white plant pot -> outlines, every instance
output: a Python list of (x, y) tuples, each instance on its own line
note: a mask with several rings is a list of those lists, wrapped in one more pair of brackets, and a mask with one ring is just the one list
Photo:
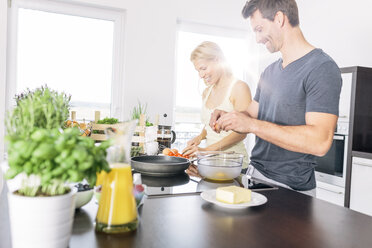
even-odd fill
[(11, 229), (12, 247), (15, 248), (45, 248), (66, 248), (68, 247), (71, 234), (75, 210), (75, 200), (77, 189), (72, 188), (71, 192), (64, 195), (49, 197), (27, 197), (14, 194), (11, 192), (8, 193), (8, 198), (10, 222)]

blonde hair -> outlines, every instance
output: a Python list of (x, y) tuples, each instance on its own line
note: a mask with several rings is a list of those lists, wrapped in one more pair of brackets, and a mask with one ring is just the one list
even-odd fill
[(209, 41), (205, 41), (200, 44), (193, 50), (191, 54), (190, 59), (193, 63), (196, 60), (201, 59), (209, 61), (218, 60), (222, 67), (225, 71), (226, 73), (231, 75), (232, 73), (230, 66), (229, 66), (221, 49), (216, 43)]

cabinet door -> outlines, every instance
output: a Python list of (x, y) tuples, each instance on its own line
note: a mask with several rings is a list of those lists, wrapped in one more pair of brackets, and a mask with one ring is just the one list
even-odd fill
[(352, 164), (351, 188), (350, 199), (350, 208), (365, 214), (372, 215), (372, 179), (371, 181), (372, 175), (372, 160), (357, 157), (353, 157)]
[(316, 194), (316, 198), (327, 201), (334, 204), (341, 206), (344, 206), (344, 195), (345, 191), (344, 188), (337, 186), (318, 181), (317, 183)]

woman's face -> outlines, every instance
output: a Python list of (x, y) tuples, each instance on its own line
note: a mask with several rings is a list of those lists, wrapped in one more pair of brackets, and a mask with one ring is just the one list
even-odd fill
[(219, 81), (222, 75), (222, 70), (217, 60), (212, 60), (214, 61), (202, 59), (197, 59), (193, 61), (193, 63), (195, 68), (198, 72), (201, 79), (203, 79), (206, 85), (210, 85), (214, 84)]

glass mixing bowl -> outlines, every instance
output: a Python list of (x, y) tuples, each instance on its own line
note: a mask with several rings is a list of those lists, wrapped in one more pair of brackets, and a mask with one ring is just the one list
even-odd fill
[(212, 180), (221, 181), (232, 180), (240, 175), (243, 163), (244, 155), (239, 153), (225, 152), (207, 151), (209, 152), (199, 152), (197, 155), (197, 165), (199, 173), (202, 177)]

